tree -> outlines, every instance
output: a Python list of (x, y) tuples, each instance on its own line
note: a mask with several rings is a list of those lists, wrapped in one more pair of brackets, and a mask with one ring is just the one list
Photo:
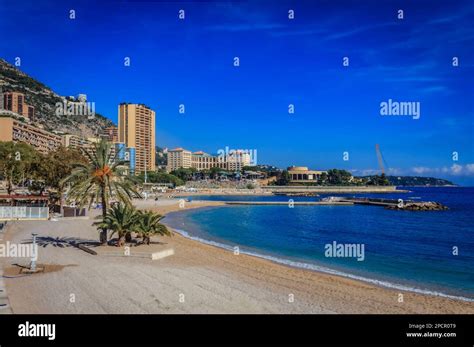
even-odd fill
[(328, 174), (326, 172), (322, 172), (320, 176), (319, 180), (321, 184), (325, 184), (328, 179)]
[(225, 171), (227, 171), (218, 167), (211, 167), (209, 171), (210, 178), (213, 179), (217, 179), (219, 176), (220, 172)]
[[(182, 185), (184, 184), (183, 180), (171, 174), (170, 174), (163, 172), (151, 172), (147, 173), (147, 179), (148, 183), (170, 183), (174, 185), (172, 186), (177, 186)], [(142, 173), (137, 177), (143, 182), (144, 180), (144, 173)]]
[(276, 185), (285, 186), (283, 185), (288, 185), (290, 181), (290, 176), (288, 172), (289, 171), (283, 170), (280, 175), (276, 182)]
[(14, 185), (23, 182), (27, 179), (32, 178), (32, 165), (35, 161), (38, 155), (34, 148), (29, 145), (24, 143), (4, 142), (0, 142), (0, 174), (7, 183), (7, 192), (10, 196), (14, 190)]
[(137, 214), (138, 217), (136, 222), (135, 231), (141, 234), (143, 239), (143, 242), (148, 245), (150, 244), (150, 237), (153, 235), (162, 235), (171, 236), (170, 232), (165, 225), (161, 224), (160, 222), (163, 216), (154, 213), (150, 211), (138, 211)]
[(87, 160), (80, 151), (69, 148), (61, 147), (54, 151), (50, 152), (44, 156), (40, 156), (39, 161), (35, 165), (35, 169), (37, 178), (41, 179), (45, 186), (56, 190), (58, 194), (60, 207), (62, 211), (62, 197), (64, 190), (64, 179), (71, 174), (75, 164), (79, 162), (83, 164), (87, 164)]
[(376, 185), (386, 186), (390, 185), (390, 183), (385, 174), (383, 172), (380, 176), (376, 176)]
[(194, 175), (197, 171), (195, 168), (179, 168), (175, 170), (170, 173), (175, 176), (184, 181), (188, 181), (192, 179)]
[(345, 170), (332, 169), (327, 171), (327, 179), (330, 184), (335, 185), (346, 185), (350, 183), (352, 177), (351, 173)]
[[(95, 145), (92, 153), (82, 150), (89, 163), (76, 163), (74, 168), (69, 176), (67, 176), (60, 184), (71, 184), (70, 188), (68, 192), (68, 199), (73, 200), (78, 203), (81, 207), (88, 203), (90, 209), (92, 204), (100, 202), (102, 206), (102, 216), (104, 220), (106, 216), (109, 203), (111, 198), (115, 198), (127, 205), (131, 205), (131, 199), (141, 197), (136, 188), (137, 181), (135, 177), (127, 176), (118, 166), (125, 164), (111, 155), (111, 145), (104, 139)], [(107, 229), (105, 226), (100, 234), (100, 242), (105, 245), (107, 244)]]
[(105, 216), (98, 216), (101, 220), (94, 223), (99, 229), (112, 230), (111, 236), (116, 233), (118, 237), (117, 247), (122, 247), (124, 244), (126, 235), (131, 233), (135, 227), (139, 216), (135, 209), (131, 205), (122, 203), (118, 203), (111, 207), (107, 212)]

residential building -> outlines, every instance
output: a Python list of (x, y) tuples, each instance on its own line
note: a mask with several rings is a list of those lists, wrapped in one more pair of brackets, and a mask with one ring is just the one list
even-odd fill
[(54, 151), (62, 145), (62, 137), (52, 133), (36, 127), (12, 117), (0, 117), (0, 141), (4, 141), (23, 142), (29, 144), (42, 153), (46, 153), (50, 151)]
[(125, 144), (126, 148), (135, 148), (135, 164), (136, 174), (146, 170), (151, 171), (155, 171), (155, 112), (148, 107), (142, 104), (137, 104), (121, 103), (118, 108), (118, 141)]
[(105, 135), (108, 140), (109, 141), (114, 143), (119, 141), (118, 127), (114, 126), (110, 126), (112, 127), (107, 127), (105, 130)]
[(1, 103), (2, 102), (4, 110), (10, 111), (29, 119), (34, 120), (34, 107), (26, 103), (24, 94), (17, 92), (3, 92)]
[(88, 138), (86, 139), (79, 136), (70, 134), (65, 134), (67, 135), (62, 135), (63, 145), (64, 146), (70, 148), (79, 149), (83, 150), (89, 154), (89, 155), (93, 155), (95, 152), (95, 143), (97, 143), (96, 138)]
[(175, 170), (179, 168), (192, 168), (192, 155), (191, 151), (186, 150), (182, 148), (177, 148), (172, 150), (168, 150), (167, 169), (168, 172)]
[(64, 147), (76, 148), (80, 148), (91, 144), (87, 140), (83, 138), (76, 135), (71, 134), (67, 134), (62, 136), (62, 143)]

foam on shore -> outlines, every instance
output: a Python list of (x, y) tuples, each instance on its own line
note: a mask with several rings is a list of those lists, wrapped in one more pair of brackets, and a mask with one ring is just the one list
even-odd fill
[[(441, 292), (418, 288), (365, 277), (351, 274), (317, 265), (308, 263), (300, 262), (254, 252), (251, 252), (240, 249), (239, 253), (248, 255), (272, 261), (273, 262), (296, 268), (320, 272), (343, 277), (368, 283), (387, 288), (400, 290), (422, 294), (469, 302), (474, 302), (474, 298), (470, 298), (462, 296), (457, 296), (448, 294)], [(184, 230), (171, 227), (175, 231), (186, 238), (233, 252), (234, 248), (227, 244), (205, 239), (195, 236)]]

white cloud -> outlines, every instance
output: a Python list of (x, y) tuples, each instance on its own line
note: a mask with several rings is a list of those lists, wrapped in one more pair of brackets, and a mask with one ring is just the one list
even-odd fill
[(457, 176), (474, 176), (474, 164), (470, 163), (465, 165), (455, 164), (449, 167), (444, 166), (440, 168), (420, 167), (414, 167), (410, 170), (413, 172), (420, 175), (433, 174), (440, 173), (448, 175)]
[(396, 175), (401, 175), (403, 174), (403, 170), (402, 170), (398, 168), (388, 168), (386, 174), (389, 175), (398, 176)]
[[(393, 176), (416, 175), (426, 176), (429, 175), (435, 176), (441, 174), (447, 176), (474, 176), (474, 163), (470, 163), (465, 165), (455, 164), (451, 165), (450, 167), (446, 166), (442, 167), (431, 167), (419, 166), (408, 169), (393, 168), (389, 168), (385, 174)], [(353, 174), (358, 176), (379, 175), (381, 170), (372, 169), (353, 169), (355, 170), (350, 170)]]
[(457, 175), (462, 173), (463, 169), (463, 167), (462, 166), (457, 164), (453, 164), (450, 169), (451, 169), (451, 173), (454, 175)]
[(422, 174), (429, 173), (433, 171), (431, 168), (425, 167), (415, 167), (411, 170), (417, 174)]
[(467, 164), (466, 167), (466, 171), (470, 174), (474, 174), (474, 164)]

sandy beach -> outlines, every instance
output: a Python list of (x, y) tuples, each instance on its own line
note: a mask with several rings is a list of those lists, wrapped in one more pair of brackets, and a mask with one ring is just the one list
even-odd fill
[[(131, 255), (136, 252), (144, 254), (172, 249), (175, 254), (158, 260), (142, 257), (121, 255), (122, 249), (115, 247), (92, 247), (99, 255), (91, 255), (70, 244), (76, 242), (97, 242), (98, 234), (92, 219), (84, 219), (32, 222), (26, 221), (9, 223), (3, 242), (7, 241), (19, 243), (31, 240), (31, 232), (37, 232), (40, 246), (38, 263), (48, 265), (45, 273), (20, 276), (14, 263), (26, 265), (30, 262), (24, 258), (4, 258), (0, 260), (6, 276), (5, 282), (11, 307), (14, 313), (205, 313), (474, 313), (474, 303), (389, 289), (336, 276), (288, 267), (266, 260), (228, 251), (191, 240), (175, 233), (172, 237), (153, 238), (153, 245), (131, 247)], [(179, 200), (164, 200), (155, 201), (141, 201), (136, 204), (140, 208), (152, 209), (162, 214), (175, 210), (223, 205), (218, 202), (187, 202), (180, 207)], [(399, 302), (399, 293), (403, 294), (403, 302)]]

